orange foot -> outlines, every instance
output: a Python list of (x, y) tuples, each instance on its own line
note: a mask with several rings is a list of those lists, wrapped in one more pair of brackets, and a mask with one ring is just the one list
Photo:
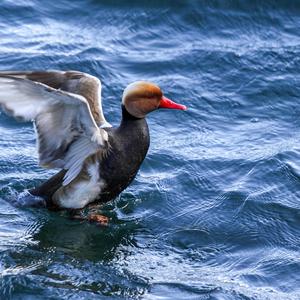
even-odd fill
[(99, 224), (100, 225), (107, 226), (109, 221), (109, 218), (105, 216), (98, 214), (91, 214), (88, 216), (88, 220), (91, 222), (95, 222)]

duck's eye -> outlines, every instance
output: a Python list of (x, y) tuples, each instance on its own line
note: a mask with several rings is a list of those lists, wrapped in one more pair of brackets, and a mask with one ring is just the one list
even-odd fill
[(148, 92), (145, 96), (145, 98), (149, 99), (154, 98), (155, 95), (154, 94), (150, 92), (149, 94)]

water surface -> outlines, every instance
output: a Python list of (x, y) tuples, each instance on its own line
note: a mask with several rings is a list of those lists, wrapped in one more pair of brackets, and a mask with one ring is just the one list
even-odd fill
[(104, 206), (102, 213), (111, 218), (110, 226), (104, 228), (91, 224), (71, 221), (63, 214), (19, 205), (20, 193), (39, 184), (56, 172), (38, 168), (34, 132), (31, 123), (20, 124), (0, 112), (0, 299), (271, 299), (300, 299), (300, 230), (300, 105), (300, 38), (299, 34), (300, 8), (296, 1), (148, 1), (65, 1), (3, 0), (0, 5), (0, 70), (46, 69), (79, 70), (98, 76), (103, 82), (103, 104), (107, 119), (116, 126), (120, 119), (120, 101), (123, 88), (132, 81), (144, 79), (159, 84), (167, 96), (189, 107), (188, 111), (160, 111), (150, 114), (148, 120), (151, 132), (151, 145), (149, 153), (134, 183), (114, 201)]

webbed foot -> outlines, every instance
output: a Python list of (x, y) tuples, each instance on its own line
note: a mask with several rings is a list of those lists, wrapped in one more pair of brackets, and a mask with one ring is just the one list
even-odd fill
[(95, 222), (100, 225), (104, 226), (108, 226), (109, 220), (109, 218), (103, 215), (97, 214), (91, 214), (87, 216), (88, 220), (91, 222)]

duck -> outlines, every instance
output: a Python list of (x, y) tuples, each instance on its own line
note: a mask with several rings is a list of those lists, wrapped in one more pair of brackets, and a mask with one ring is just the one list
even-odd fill
[(159, 86), (151, 82), (145, 81), (137, 81), (130, 84), (124, 89), (121, 102), (122, 118), (119, 126), (114, 127), (105, 119), (102, 108), (101, 95), (102, 86), (100, 80), (95, 76), (79, 71), (49, 71), (0, 71), (0, 109), (18, 120), (25, 121), (33, 121), (37, 137), (37, 150), (40, 167), (59, 169), (57, 173), (40, 185), (30, 190), (30, 194), (44, 199), (48, 208), (71, 210), (81, 209), (93, 203), (105, 203), (117, 197), (134, 179), (149, 149), (150, 139), (146, 117), (149, 113), (162, 108), (167, 109), (187, 110), (186, 106), (175, 102), (165, 96)]

